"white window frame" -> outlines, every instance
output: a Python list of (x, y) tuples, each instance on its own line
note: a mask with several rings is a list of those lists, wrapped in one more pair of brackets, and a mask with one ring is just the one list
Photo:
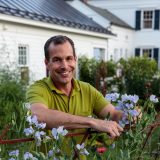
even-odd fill
[[(29, 46), (25, 44), (18, 44), (18, 65), (20, 67), (28, 66), (28, 58)], [(26, 63), (24, 64), (20, 64), (20, 50), (19, 48), (22, 47), (26, 48), (26, 54), (25, 55), (21, 55), (22, 56), (26, 56), (21, 58), (23, 59), (24, 57), (26, 59)], [(22, 61), (23, 61), (23, 60), (22, 59)]]
[[(141, 19), (141, 28), (145, 30), (150, 30), (154, 28), (154, 19), (155, 15), (154, 14), (154, 10), (152, 9), (144, 9), (146, 10), (142, 10)], [(148, 28), (144, 27), (144, 13), (146, 12), (152, 12), (152, 17), (151, 21), (152, 19), (152, 24), (151, 28)]]

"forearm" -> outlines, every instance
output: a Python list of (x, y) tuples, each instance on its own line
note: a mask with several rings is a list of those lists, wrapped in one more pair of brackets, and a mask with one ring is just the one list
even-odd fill
[(120, 119), (121, 121), (123, 113), (124, 112), (116, 110), (114, 106), (112, 104), (108, 104), (107, 106), (102, 109), (98, 116), (99, 116), (103, 118), (104, 118), (108, 117), (109, 114), (109, 117), (109, 118), (114, 121), (119, 122)]
[(73, 115), (63, 112), (56, 110), (48, 109), (43, 107), (39, 108), (41, 107), (38, 108), (34, 106), (31, 109), (32, 114), (37, 116), (38, 117), (38, 121), (43, 122), (45, 122), (47, 124), (47, 128), (51, 129), (60, 126), (64, 126), (64, 128), (69, 129), (86, 128), (91, 128), (92, 126), (92, 119), (88, 117), (85, 117)]
[(38, 117), (38, 121), (43, 122), (47, 124), (47, 128), (52, 129), (52, 128), (56, 128), (60, 126), (65, 126), (63, 127), (67, 129), (88, 128), (92, 128), (96, 130), (101, 132), (105, 132), (109, 134), (114, 137), (117, 136), (119, 136), (121, 131), (123, 130), (117, 123), (113, 121), (109, 121), (98, 119), (94, 119), (92, 118), (79, 116), (75, 115), (71, 115), (71, 114), (55, 110), (49, 109), (44, 105), (42, 104), (38, 104), (38, 103), (31, 106), (31, 110), (32, 114), (37, 116)]

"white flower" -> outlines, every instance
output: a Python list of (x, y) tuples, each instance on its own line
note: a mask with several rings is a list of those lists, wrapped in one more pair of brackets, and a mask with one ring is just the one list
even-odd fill
[(150, 101), (154, 103), (157, 103), (158, 101), (158, 97), (157, 99), (155, 95), (151, 95), (150, 97)]
[(80, 154), (85, 155), (89, 155), (89, 153), (85, 148), (85, 146), (83, 142), (81, 145), (79, 144), (76, 145), (76, 147), (80, 152)]
[(82, 145), (78, 144), (77, 143), (76, 148), (79, 150), (84, 149), (84, 143), (80, 144)]
[(57, 128), (58, 129), (54, 128), (52, 129), (52, 133), (53, 137), (57, 140), (59, 139), (59, 135), (65, 136), (68, 132), (66, 129), (62, 129), (65, 127), (61, 126)]
[(89, 155), (89, 152), (84, 148), (81, 152), (80, 150), (80, 154), (85, 155)]
[(58, 140), (59, 136), (58, 137), (57, 129), (55, 128), (52, 129), (52, 134), (54, 138), (54, 139)]
[(30, 110), (31, 106), (30, 103), (24, 103), (24, 107), (29, 110)]

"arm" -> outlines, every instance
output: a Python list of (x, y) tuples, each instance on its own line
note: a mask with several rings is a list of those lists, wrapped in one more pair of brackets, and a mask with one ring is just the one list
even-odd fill
[(49, 129), (60, 126), (64, 126), (64, 128), (68, 129), (87, 128), (92, 128), (96, 130), (101, 132), (105, 132), (109, 134), (113, 137), (119, 136), (121, 131), (123, 131), (123, 130), (116, 122), (112, 121), (108, 121), (97, 119), (91, 119), (93, 118), (79, 116), (73, 115), (59, 111), (55, 110), (49, 109), (44, 104), (40, 103), (35, 103), (31, 105), (31, 110), (32, 114), (37, 116), (38, 117), (38, 121), (47, 123), (46, 124)]
[(117, 122), (121, 119), (122, 119), (123, 112), (121, 111), (116, 110), (114, 106), (111, 104), (109, 104), (101, 110), (98, 116), (102, 117), (103, 118), (104, 118), (108, 115), (110, 115), (111, 119)]

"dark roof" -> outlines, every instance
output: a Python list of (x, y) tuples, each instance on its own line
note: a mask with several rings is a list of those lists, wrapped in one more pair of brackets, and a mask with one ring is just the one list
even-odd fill
[(72, 7), (64, 1), (62, 0), (0, 0), (0, 13), (24, 18), (39, 21), (65, 26), (82, 29), (85, 30), (102, 33), (109, 34), (111, 35), (112, 33), (95, 22), (77, 10)]
[(102, 16), (111, 22), (111, 24), (117, 25), (118, 26), (127, 28), (132, 29), (133, 29), (130, 25), (125, 22), (110, 12), (106, 9), (104, 9), (97, 7), (87, 4), (89, 7)]

